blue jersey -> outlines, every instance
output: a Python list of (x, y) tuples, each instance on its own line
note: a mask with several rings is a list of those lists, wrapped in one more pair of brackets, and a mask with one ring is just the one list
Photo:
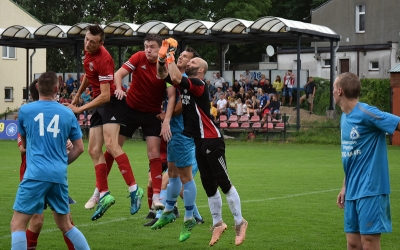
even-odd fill
[(267, 103), (270, 99), (268, 95), (269, 94), (265, 94), (261, 96), (260, 101), (260, 107), (261, 107), (263, 108)]
[[(174, 134), (178, 133), (182, 133), (184, 128), (183, 118), (182, 113), (178, 115), (171, 117), (170, 124), (171, 133)], [(180, 97), (178, 87), (176, 90), (176, 103), (178, 103), (180, 101)], [(167, 107), (168, 101), (168, 96), (165, 101), (164, 110), (165, 112)], [(169, 83), (167, 83), (167, 88), (173, 86)], [(186, 72), (181, 75), (186, 76)]]
[(353, 110), (348, 114), (343, 113), (341, 119), (341, 149), (345, 178), (346, 192), (345, 196), (346, 200), (353, 200), (365, 197), (383, 194), (390, 194), (390, 189), (388, 163), (386, 140), (386, 133), (393, 134), (400, 121), (400, 117), (381, 111), (376, 108), (363, 103), (357, 103)]
[(23, 179), (28, 179), (65, 184), (67, 184), (67, 164), (68, 158), (66, 150), (66, 143), (68, 138), (72, 141), (80, 139), (82, 135), (81, 129), (73, 112), (68, 108), (54, 101), (49, 101), (39, 100), (39, 101), (23, 105), (20, 109), (18, 118), (19, 124), (18, 130), (21, 135), (26, 137), (26, 149), (27, 169)]

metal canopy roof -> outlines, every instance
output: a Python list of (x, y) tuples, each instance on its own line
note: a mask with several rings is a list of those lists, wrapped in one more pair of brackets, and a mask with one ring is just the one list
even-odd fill
[[(195, 44), (207, 44), (211, 43), (215, 44), (244, 43), (277, 43), (296, 42), (299, 35), (302, 42), (339, 41), (341, 37), (328, 27), (276, 17), (266, 16), (253, 21), (234, 18), (225, 18), (215, 22), (187, 19), (176, 24), (154, 20), (140, 24), (121, 22), (113, 22), (106, 25), (102, 25), (106, 34), (106, 40), (105, 44), (108, 46), (126, 46), (139, 45), (143, 43), (143, 38), (147, 33), (156, 34), (167, 37), (172, 36), (186, 43)], [(38, 28), (15, 25), (8, 27), (0, 27), (0, 45), (13, 47), (34, 48), (64, 47), (82, 43), (89, 23), (78, 23), (72, 26), (52, 24), (45, 24)]]

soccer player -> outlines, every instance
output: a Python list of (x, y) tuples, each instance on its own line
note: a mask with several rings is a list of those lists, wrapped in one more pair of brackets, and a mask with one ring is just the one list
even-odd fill
[(227, 225), (222, 221), (222, 202), (218, 187), (220, 187), (226, 196), (231, 211), (234, 217), (236, 226), (236, 233), (235, 244), (238, 245), (242, 244), (244, 240), (248, 223), (242, 216), (240, 198), (235, 188), (232, 184), (226, 171), (225, 148), (223, 137), (211, 118), (209, 96), (207, 85), (204, 81), (204, 76), (208, 68), (208, 64), (202, 59), (197, 57), (192, 59), (187, 63), (186, 70), (188, 77), (182, 76), (173, 59), (167, 61), (169, 71), (159, 72), (160, 77), (168, 80), (168, 76), (173, 84), (180, 87), (181, 99), (183, 107), (183, 114), (184, 126), (183, 135), (194, 139), (196, 154), (196, 158), (201, 176), (202, 183), (208, 197), (210, 211), (213, 218), (212, 238), (209, 244), (211, 247), (218, 241), (223, 232), (227, 229)]
[[(39, 235), (41, 231), (44, 220), (44, 216), (42, 212), (42, 214), (33, 214), (32, 218), (30, 219), (28, 228), (26, 230), (27, 245), (28, 249), (36, 249), (37, 244)], [(18, 132), (18, 147), (21, 153), (20, 177), (20, 182), (22, 181), (26, 170), (26, 148), (22, 144), (21, 136)], [(37, 89), (37, 85), (38, 79), (36, 79), (29, 85), (29, 91), (33, 101), (39, 100), (39, 93)], [(64, 235), (63, 235), (65, 243), (66, 243), (69, 250), (73, 250), (75, 249), (71, 241)], [(68, 153), (73, 145), (68, 139), (66, 147)], [(75, 202), (73, 199), (69, 197), (69, 204), (74, 204)], [(70, 214), (69, 212), (69, 217), (72, 225), (74, 225)], [(45, 208), (47, 207), (45, 204)]]
[[(81, 129), (72, 111), (54, 101), (54, 96), (57, 91), (57, 75), (53, 72), (45, 72), (38, 79), (39, 101), (22, 106), (19, 112), (18, 119), (19, 123), (18, 128), (21, 138), (22, 145), (26, 149), (26, 157), (27, 167), (22, 181), (19, 186), (13, 208), (14, 214), (11, 223), (12, 250), (27, 249), (26, 227), (33, 214), (42, 214), (45, 204), (49, 204), (53, 210), (54, 219), (58, 227), (73, 244), (76, 249), (90, 249), (84, 236), (76, 227), (71, 224), (69, 216), (69, 207), (67, 173), (67, 165), (73, 162), (84, 150)], [(59, 145), (66, 145), (69, 138), (73, 146), (68, 154), (66, 148)]]
[(340, 123), (341, 131), (341, 149), (342, 161), (345, 175), (342, 188), (337, 198), (337, 205), (344, 210), (344, 230), (346, 234), (348, 249), (365, 249), (376, 250), (380, 249), (380, 241), (381, 233), (387, 233), (392, 231), (389, 196), (390, 192), (388, 161), (386, 141), (386, 133), (393, 134), (395, 130), (400, 131), (400, 117), (381, 111), (374, 107), (358, 101), (361, 89), (361, 82), (357, 75), (348, 72), (339, 75), (334, 82), (333, 91), (334, 102), (343, 110)]
[[(132, 55), (128, 61), (115, 73), (115, 79), (116, 89), (115, 94), (117, 98), (122, 99), (126, 94), (127, 112), (127, 119), (125, 127), (121, 127), (119, 139), (121, 146), (127, 138), (131, 138), (137, 128), (141, 127), (147, 146), (147, 154), (150, 164), (150, 171), (153, 189), (152, 208), (156, 210), (162, 210), (164, 207), (159, 198), (162, 180), (162, 163), (160, 157), (160, 142), (161, 144), (160, 134), (164, 136), (171, 137), (169, 123), (165, 123), (161, 124), (157, 117), (161, 110), (161, 105), (165, 96), (166, 88), (164, 80), (157, 77), (157, 72), (156, 65), (158, 57), (158, 52), (161, 46), (162, 39), (159, 35), (149, 34), (144, 38), (144, 51), (140, 51)], [(129, 74), (132, 74), (132, 83), (127, 93), (122, 90), (122, 79)], [(167, 111), (169, 108), (171, 115), (174, 107), (174, 103), (168, 105)], [(112, 156), (105, 157), (112, 162)]]
[[(193, 177), (197, 171), (197, 164), (195, 160), (195, 148), (193, 138), (186, 137), (182, 134), (183, 130), (182, 103), (179, 101), (175, 107), (174, 114), (170, 121), (170, 125), (172, 134), (172, 138), (168, 143), (168, 148), (167, 152), (168, 158), (168, 169), (169, 183), (166, 192), (166, 206), (164, 211), (159, 219), (152, 227), (152, 229), (158, 229), (175, 220), (176, 218), (173, 210), (178, 196), (181, 192), (183, 184), (183, 198), (185, 209), (184, 223), (180, 234), (179, 241), (184, 241), (190, 237), (192, 228), (196, 225), (197, 221), (194, 217), (195, 202), (197, 191)], [(179, 58), (178, 63), (181, 74), (184, 73), (185, 66), (190, 59), (199, 55), (193, 48), (188, 48), (182, 52)], [(165, 54), (169, 47), (169, 43), (163, 40), (163, 46), (160, 50), (158, 68), (165, 67)], [(171, 84), (167, 82), (169, 93), (176, 90)], [(177, 43), (174, 39), (169, 39), (174, 43), (175, 47), (171, 46), (175, 52)], [(170, 52), (168, 60), (172, 60), (174, 52)], [(200, 215), (198, 221), (203, 221)], [(198, 212), (196, 207), (197, 215)]]
[[(121, 100), (115, 97), (115, 93), (116, 87), (114, 83), (114, 63), (112, 57), (103, 46), (105, 37), (103, 29), (97, 25), (91, 25), (87, 30), (84, 42), (85, 56), (84, 62), (85, 76), (76, 96), (70, 105), (66, 104), (69, 107), (76, 113), (81, 113), (86, 110), (95, 109), (90, 121), (89, 142), (89, 153), (95, 166), (96, 180), (96, 190), (90, 206), (85, 205), (85, 209), (92, 209), (98, 201), (96, 210), (91, 219), (96, 220), (102, 217), (105, 212), (115, 203), (115, 199), (110, 193), (107, 179), (110, 168), (107, 167), (106, 160), (103, 154), (102, 147), (104, 143), (107, 151), (116, 160), (119, 169), (128, 187), (130, 193), (131, 205), (130, 212), (133, 216), (139, 209), (143, 191), (136, 183), (127, 154), (122, 149), (118, 142), (118, 134), (121, 126), (125, 123), (126, 107), (125, 100)], [(92, 101), (79, 107), (74, 106), (77, 104), (82, 93), (90, 84), (92, 88), (93, 96)]]

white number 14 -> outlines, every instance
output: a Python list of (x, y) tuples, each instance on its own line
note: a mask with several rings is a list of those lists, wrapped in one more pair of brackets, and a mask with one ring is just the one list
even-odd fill
[[(56, 138), (58, 133), (60, 132), (60, 129), (58, 129), (59, 119), (59, 115), (54, 115), (54, 116), (47, 127), (46, 131), (50, 133), (53, 133), (53, 137)], [(39, 121), (39, 130), (40, 136), (44, 136), (44, 117), (43, 113), (39, 113), (34, 119), (36, 121), (40, 120)]]

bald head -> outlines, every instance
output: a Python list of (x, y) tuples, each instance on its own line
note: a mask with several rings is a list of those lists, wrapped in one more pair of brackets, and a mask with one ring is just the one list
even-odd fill
[(186, 70), (186, 74), (190, 77), (196, 77), (202, 79), (203, 79), (205, 75), (208, 70), (208, 65), (206, 61), (201, 58), (197, 57), (192, 59), (187, 63)]

